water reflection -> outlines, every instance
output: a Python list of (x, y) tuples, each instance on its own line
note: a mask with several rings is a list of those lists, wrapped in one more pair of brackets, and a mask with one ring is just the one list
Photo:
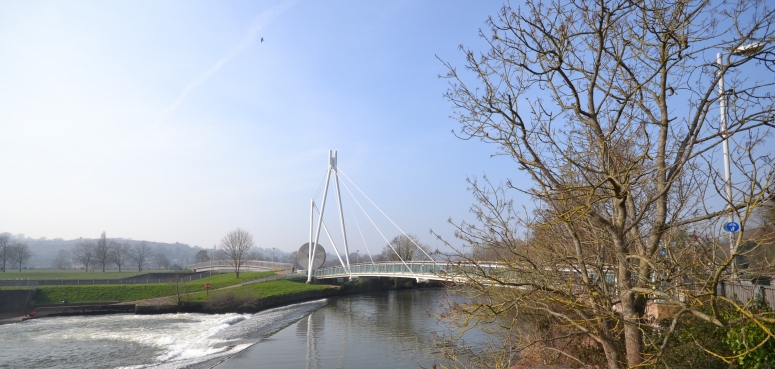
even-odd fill
[(428, 313), (437, 308), (444, 296), (444, 291), (440, 289), (395, 291), (330, 299), (328, 304), (290, 326), (219, 365), (216, 369), (243, 368), (274, 368), (305, 367), (309, 369), (328, 368), (404, 368), (431, 367), (442, 359), (441, 354), (434, 346), (434, 334), (444, 331)]

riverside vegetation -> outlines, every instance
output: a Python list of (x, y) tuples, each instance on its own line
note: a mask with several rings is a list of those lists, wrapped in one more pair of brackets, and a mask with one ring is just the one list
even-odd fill
[[(206, 302), (209, 296), (205, 291), (204, 284), (209, 282), (211, 286), (210, 297), (218, 293), (218, 289), (240, 284), (244, 280), (272, 276), (274, 272), (244, 272), (239, 279), (233, 274), (221, 274), (189, 282), (156, 284), (111, 285), (67, 286), (40, 286), (34, 298), (36, 304), (52, 304), (66, 301), (74, 303), (83, 302), (99, 302), (118, 301), (122, 302), (174, 296), (179, 292), (184, 295), (184, 301)], [(304, 291), (325, 289), (324, 286), (307, 285), (303, 283), (281, 280), (258, 283), (235, 287), (233, 292), (253, 297), (264, 297)]]

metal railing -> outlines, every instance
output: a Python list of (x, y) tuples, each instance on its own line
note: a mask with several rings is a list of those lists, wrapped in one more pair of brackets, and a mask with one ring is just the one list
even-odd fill
[[(229, 270), (214, 270), (204, 272), (194, 275), (182, 277), (158, 278), (136, 278), (114, 279), (67, 279), (45, 280), (0, 280), (0, 287), (16, 287), (19, 289), (33, 289), (39, 286), (48, 286), (65, 285), (69, 286), (78, 285), (123, 285), (146, 284), (155, 284), (179, 282), (190, 282), (209, 277), (213, 275), (234, 273)], [(240, 283), (256, 283), (280, 279), (285, 279), (285, 275), (270, 275), (272, 276), (258, 277), (240, 278)]]
[[(248, 271), (258, 269), (262, 270), (287, 269), (291, 269), (293, 264), (258, 260), (244, 260), (242, 265), (240, 266), (240, 270)], [(212, 261), (204, 262), (188, 265), (187, 268), (194, 271), (201, 270), (229, 269), (233, 269), (233, 265), (231, 261), (225, 260), (218, 261)]]
[(31, 289), (35, 289), (39, 286), (39, 281), (33, 280), (0, 280), (0, 287), (7, 287), (14, 288), (22, 290)]
[[(331, 278), (352, 276), (394, 276), (410, 278), (417, 278), (443, 280), (450, 279), (446, 276), (456, 268), (455, 264), (439, 263), (435, 263), (431, 261), (422, 261), (418, 262), (384, 262), (360, 264), (351, 264), (349, 271), (345, 268), (341, 266), (337, 266), (314, 270), (313, 275), (317, 278)], [(303, 270), (299, 273), (305, 273)]]
[(751, 300), (767, 302), (771, 308), (775, 308), (775, 286), (760, 285), (742, 282), (733, 283), (731, 282), (724, 282), (721, 286), (722, 291), (719, 291), (719, 293), (730, 299), (736, 300), (740, 302), (745, 303)]

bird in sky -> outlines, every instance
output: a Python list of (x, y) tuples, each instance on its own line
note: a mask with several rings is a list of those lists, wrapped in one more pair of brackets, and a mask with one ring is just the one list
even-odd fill
[(263, 43), (264, 42), (264, 38), (262, 37), (260, 41), (261, 42)]

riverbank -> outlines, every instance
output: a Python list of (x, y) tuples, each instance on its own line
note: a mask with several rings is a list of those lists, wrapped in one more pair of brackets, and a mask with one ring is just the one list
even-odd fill
[[(419, 285), (415, 283), (384, 278), (362, 279), (337, 285), (307, 284), (301, 281), (292, 281), (283, 279), (258, 283), (227, 285), (215, 291), (183, 293), (175, 295), (130, 301), (113, 301), (34, 305), (26, 310), (35, 310), (35, 319), (45, 317), (62, 316), (119, 314), (145, 314), (194, 313), (219, 314), (228, 313), (256, 313), (267, 309), (334, 296), (390, 290), (409, 289), (421, 287), (439, 287), (434, 285), (424, 284)], [(22, 322), (26, 311), (20, 311), (0, 315), (0, 325)], [(90, 287), (68, 287), (70, 288), (94, 288)], [(118, 296), (114, 291), (110, 296)], [(108, 286), (95, 286), (102, 289)], [(113, 288), (122, 288), (120, 285)]]

